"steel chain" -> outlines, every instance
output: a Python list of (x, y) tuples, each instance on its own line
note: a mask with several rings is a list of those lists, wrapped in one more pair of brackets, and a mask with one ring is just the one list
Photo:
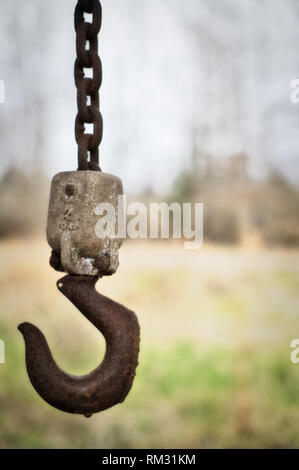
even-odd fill
[[(75, 82), (77, 89), (77, 98), (78, 112), (75, 124), (75, 134), (78, 147), (78, 170), (100, 170), (99, 163), (99, 152), (98, 148), (102, 140), (103, 132), (103, 122), (101, 114), (99, 110), (99, 91), (102, 81), (102, 67), (100, 59), (98, 55), (98, 33), (100, 32), (102, 19), (102, 10), (99, 0), (78, 0), (75, 11), (75, 28), (77, 36), (76, 43), (77, 58), (75, 64)], [(94, 126), (93, 134), (85, 134), (85, 123), (92, 123)], [(92, 13), (93, 17), (92, 23), (85, 22), (84, 13)], [(85, 78), (84, 68), (92, 69), (93, 74), (92, 78)], [(89, 42), (89, 49), (86, 48)]]

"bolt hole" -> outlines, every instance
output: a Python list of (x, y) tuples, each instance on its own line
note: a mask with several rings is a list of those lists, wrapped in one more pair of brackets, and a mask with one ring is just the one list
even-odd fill
[(65, 187), (65, 194), (69, 197), (73, 196), (75, 192), (75, 189), (73, 185), (71, 184), (67, 184)]
[(63, 287), (63, 283), (61, 282), (60, 283), (59, 281), (58, 286), (60, 289)]

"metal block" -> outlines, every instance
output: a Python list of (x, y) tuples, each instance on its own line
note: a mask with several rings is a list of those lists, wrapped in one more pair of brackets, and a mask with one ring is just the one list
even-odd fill
[(56, 270), (78, 275), (100, 276), (113, 274), (117, 269), (119, 264), (118, 257), (118, 250), (122, 243), (122, 239), (107, 237), (103, 239), (97, 237), (95, 229), (99, 217), (96, 213), (97, 206), (101, 203), (110, 203), (114, 206), (117, 222), (118, 212), (118, 196), (123, 194), (123, 190), (121, 180), (115, 176), (96, 171), (75, 171), (58, 173), (53, 179), (50, 198), (47, 228), (47, 236), (48, 242), (53, 251), (51, 263)]

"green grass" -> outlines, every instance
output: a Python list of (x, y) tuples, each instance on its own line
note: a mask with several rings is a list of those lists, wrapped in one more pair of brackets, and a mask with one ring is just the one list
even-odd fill
[(250, 252), (228, 249), (207, 250), (190, 255), (182, 250), (165, 244), (124, 247), (121, 268), (117, 276), (99, 282), (100, 290), (134, 309), (139, 317), (142, 329), (140, 360), (133, 389), (124, 403), (88, 419), (59, 412), (46, 404), (33, 389), (25, 371), (23, 339), (16, 328), (19, 322), (25, 320), (33, 321), (44, 330), (59, 365), (72, 373), (86, 373), (99, 363), (104, 351), (104, 340), (55, 288), (57, 275), (47, 267), (47, 249), (37, 241), (27, 242), (18, 241), (1, 245), (0, 298), (1, 302), (0, 335), (6, 346), (6, 364), (0, 364), (0, 448), (244, 448), (284, 448), (299, 447), (299, 367), (290, 363), (290, 341), (299, 335), (298, 309), (299, 257), (298, 252)]
[[(136, 382), (130, 396), (124, 404), (88, 420), (55, 411), (42, 402), (31, 388), (23, 368), (23, 358), (21, 349), (8, 348), (7, 355), (13, 366), (1, 366), (1, 382), (0, 437), (1, 447), (41, 448), (70, 447), (86, 448), (91, 447), (224, 447), (298, 447), (299, 437), (298, 423), (299, 417), (299, 372), (295, 365), (291, 365), (285, 351), (271, 351), (265, 355), (260, 350), (240, 352), (218, 347), (210, 351), (202, 351), (190, 343), (180, 343), (171, 347), (156, 349), (144, 347), (141, 354)], [(15, 373), (11, 374), (12, 367)]]

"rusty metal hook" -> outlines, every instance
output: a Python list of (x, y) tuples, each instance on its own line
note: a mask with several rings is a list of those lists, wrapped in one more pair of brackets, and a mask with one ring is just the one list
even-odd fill
[(106, 352), (102, 363), (92, 373), (80, 377), (68, 374), (61, 370), (54, 360), (44, 336), (38, 328), (27, 322), (18, 326), (24, 338), (26, 350), (26, 366), (31, 383), (39, 395), (47, 402), (56, 408), (69, 413), (80, 414), (89, 417), (94, 413), (107, 409), (123, 401), (130, 390), (133, 382), (138, 361), (140, 328), (136, 315), (125, 307), (98, 293), (95, 289), (96, 277), (67, 275), (57, 282), (57, 287), (104, 336), (106, 341)]

